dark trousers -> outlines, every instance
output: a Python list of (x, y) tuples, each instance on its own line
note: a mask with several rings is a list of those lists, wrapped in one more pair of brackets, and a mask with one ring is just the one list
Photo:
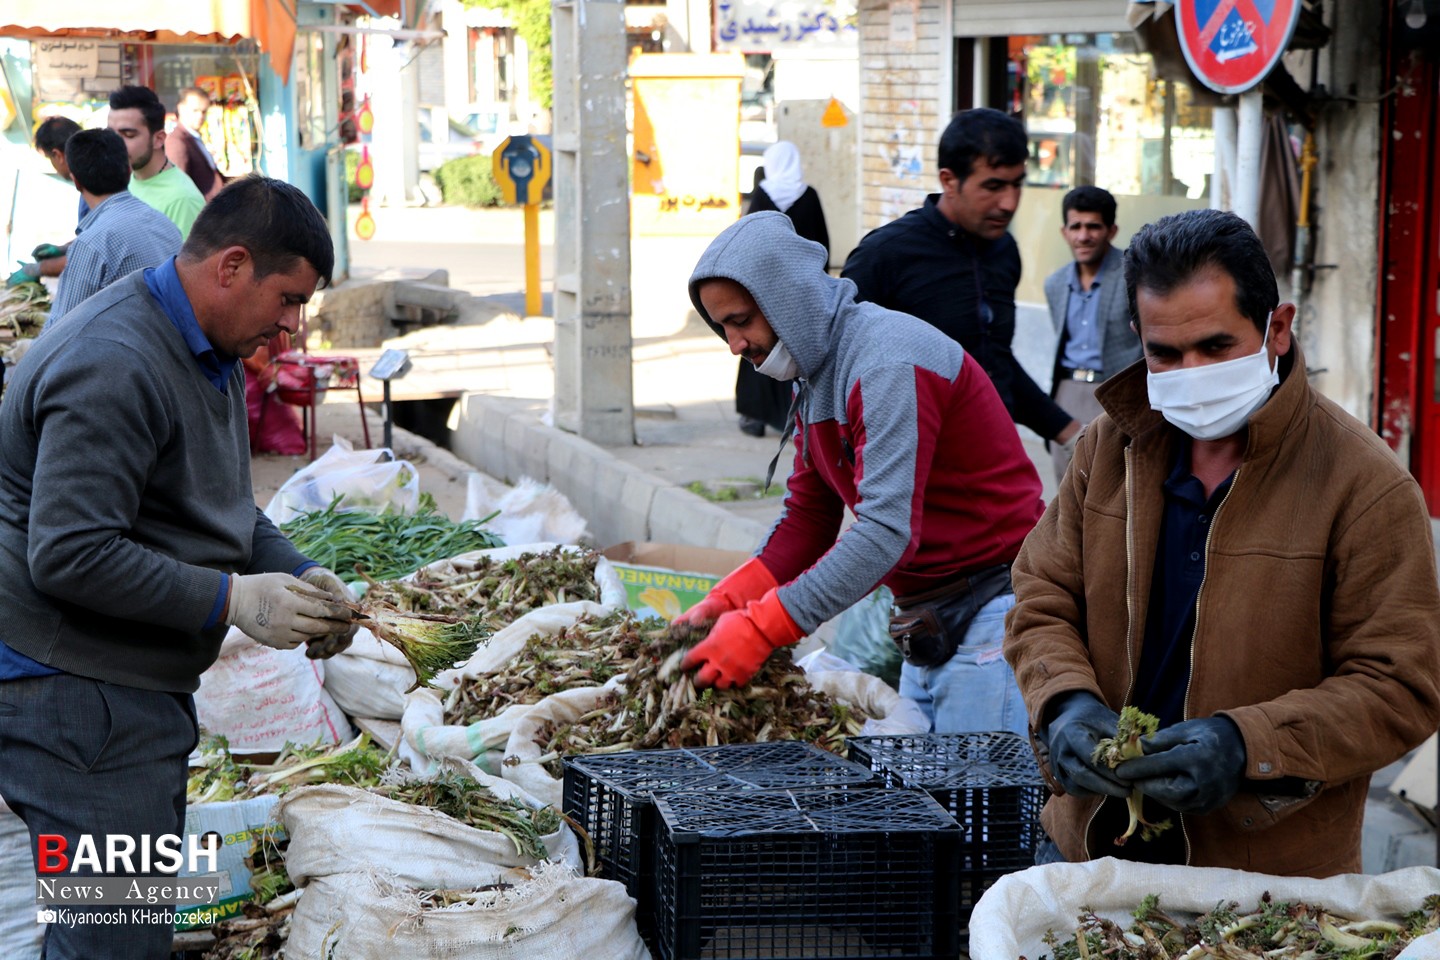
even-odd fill
[[(81, 834), (92, 837), (103, 863), (106, 835), (182, 834), (188, 757), (198, 737), (191, 695), (148, 691), (63, 674), (0, 682), (0, 795), (29, 828), (33, 861), (39, 834), (58, 834), (67, 840), (67, 854), (73, 857)], [(173, 905), (146, 905), (150, 922), (127, 906), (118, 910), (126, 922), (49, 924), (41, 957), (45, 960), (165, 960), (173, 946)], [(109, 907), (75, 908), (76, 912), (105, 912)], [(36, 869), (32, 866), (5, 865), (12, 869)]]

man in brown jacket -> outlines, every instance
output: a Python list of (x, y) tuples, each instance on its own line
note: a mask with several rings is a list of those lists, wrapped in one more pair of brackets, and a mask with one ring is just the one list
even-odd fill
[[(1317, 877), (1361, 870), (1361, 827), (1370, 774), (1400, 757), (1440, 726), (1440, 600), (1427, 511), (1417, 485), (1378, 436), (1311, 388), (1292, 330), (1294, 304), (1280, 304), (1270, 263), (1252, 229), (1232, 214), (1203, 209), (1167, 217), (1140, 230), (1124, 258), (1128, 299), (1148, 361), (1108, 381), (1096, 395), (1106, 412), (1081, 437), (1071, 471), (1013, 565), (1017, 600), (1004, 647), (1026, 702), (1033, 744), (1054, 793), (1041, 818), (1060, 858), (1075, 861), (1104, 856)], [(1160, 718), (1160, 732), (1140, 740), (1145, 755), (1110, 768), (1091, 757), (1097, 740), (1116, 734), (1117, 711), (1132, 704)], [(1145, 794), (1143, 820), (1174, 824), (1147, 841), (1138, 831), (1121, 847), (1133, 788)]]

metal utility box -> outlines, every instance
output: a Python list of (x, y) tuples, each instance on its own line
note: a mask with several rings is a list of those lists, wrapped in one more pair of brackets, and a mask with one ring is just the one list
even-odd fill
[(715, 236), (741, 214), (739, 195), (739, 111), (744, 62), (740, 54), (637, 54), (630, 63), (634, 105), (631, 210), (634, 236), (676, 235)]

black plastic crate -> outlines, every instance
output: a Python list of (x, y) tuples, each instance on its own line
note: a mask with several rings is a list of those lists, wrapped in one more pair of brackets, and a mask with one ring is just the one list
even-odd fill
[(805, 957), (838, 960), (873, 957), (954, 958), (959, 952), (959, 850), (963, 832), (951, 816), (924, 792), (843, 786), (731, 792), (684, 792), (658, 795), (655, 802), (660, 825), (656, 847), (656, 949), (662, 960)]
[(1010, 732), (865, 737), (848, 739), (849, 758), (879, 773), (888, 785), (925, 790), (966, 828), (966, 841), (963, 847), (962, 918), (966, 923), (976, 901), (1000, 876), (1031, 866), (1043, 833), (1039, 815), (1048, 793), (1028, 741)]
[(878, 780), (870, 767), (843, 758), (810, 744), (792, 740), (730, 745), (687, 749), (689, 753), (719, 772), (728, 774), (752, 787), (776, 789), (830, 785), (862, 785)]
[(653, 933), (654, 899), (653, 895), (655, 826), (654, 797), (658, 794), (684, 790), (732, 792), (765, 788), (826, 785), (878, 786), (878, 780), (870, 769), (796, 740), (687, 749), (643, 751), (570, 757), (565, 760), (562, 809), (591, 834), (601, 877), (622, 882), (637, 901), (637, 923), (648, 940)]

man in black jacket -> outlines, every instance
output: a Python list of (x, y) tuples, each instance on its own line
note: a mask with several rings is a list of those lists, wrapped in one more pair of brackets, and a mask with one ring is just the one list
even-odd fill
[(1028, 141), (1022, 124), (998, 111), (979, 107), (955, 115), (938, 143), (941, 193), (928, 196), (924, 206), (867, 234), (846, 261), (842, 276), (855, 282), (861, 299), (923, 319), (951, 337), (976, 358), (989, 375), (1013, 420), (1054, 443), (1069, 447), (1082, 426), (1042, 391), (1015, 359), (1011, 347), (1015, 326), (1014, 292), (1022, 270), (1016, 241), (1008, 232), (1025, 181)]

